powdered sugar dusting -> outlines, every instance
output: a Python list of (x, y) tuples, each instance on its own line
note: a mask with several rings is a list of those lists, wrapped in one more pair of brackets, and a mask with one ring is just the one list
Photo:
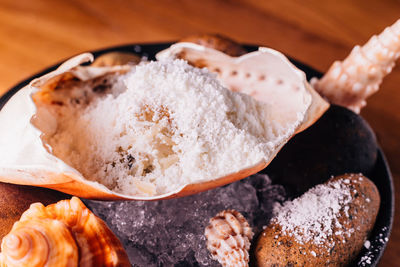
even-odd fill
[(352, 201), (351, 193), (346, 181), (339, 180), (316, 186), (300, 197), (291, 201), (285, 202), (282, 207), (278, 208), (275, 217), (273, 221), (282, 227), (282, 233), (286, 235), (293, 236), (300, 244), (304, 244), (310, 242), (320, 246), (325, 245), (328, 249), (333, 247), (335, 244), (333, 237), (335, 235), (351, 235), (355, 229), (351, 229), (344, 231), (344, 227), (340, 222), (339, 218), (342, 216), (350, 217), (348, 213), (349, 208), (348, 204)]

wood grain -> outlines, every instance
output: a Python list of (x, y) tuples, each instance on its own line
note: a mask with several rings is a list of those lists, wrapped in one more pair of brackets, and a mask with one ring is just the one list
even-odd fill
[[(0, 0), (0, 95), (4, 93), (14, 84), (52, 64), (81, 52), (126, 43), (139, 43), (176, 40), (191, 34), (209, 32), (221, 33), (242, 42), (264, 45), (275, 48), (322, 71), (326, 70), (334, 60), (343, 59), (355, 44), (364, 44), (371, 35), (379, 32), (400, 17), (400, 2), (396, 0), (321, 1), (317, 0), (288, 1), (226, 0), (222, 1), (168, 0), (157, 1), (125, 0), (99, 0), (95, 1), (73, 0), (68, 1), (56, 0)], [(382, 85), (379, 93), (371, 97), (362, 114), (370, 123), (376, 132), (391, 167), (396, 188), (397, 205), (394, 229), (385, 254), (381, 262), (381, 266), (394, 266), (400, 262), (400, 226), (399, 222), (400, 192), (400, 90), (400, 69), (398, 66)]]

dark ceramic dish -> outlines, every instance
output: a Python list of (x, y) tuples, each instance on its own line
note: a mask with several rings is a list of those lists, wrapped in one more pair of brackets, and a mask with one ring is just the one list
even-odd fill
[[(375, 183), (379, 190), (381, 198), (381, 204), (378, 216), (373, 230), (368, 240), (370, 241), (369, 250), (364, 246), (353, 266), (376, 266), (381, 258), (391, 231), (394, 213), (394, 191), (392, 179), (389, 167), (383, 153), (379, 147), (375, 144), (373, 154), (373, 165), (367, 172), (367, 176)], [(95, 57), (110, 51), (131, 52), (153, 60), (156, 53), (170, 46), (172, 43), (159, 43), (157, 44), (133, 44), (108, 48), (92, 52)], [(269, 173), (277, 169), (287, 169), (287, 162), (284, 162), (293, 154), (291, 150), (302, 149), (306, 144), (301, 144), (307, 139), (307, 135), (315, 130), (319, 122), (312, 126), (312, 127), (291, 140), (272, 163), (264, 172)], [(334, 119), (342, 120), (341, 114), (352, 117), (351, 121), (359, 120), (363, 126), (360, 130), (357, 128), (359, 124), (350, 124), (355, 126), (357, 131), (361, 131), (361, 136), (370, 136), (375, 141), (374, 134), (366, 122), (359, 116), (343, 108), (333, 106), (327, 113), (335, 113)], [(4, 95), (0, 99), (0, 110), (12, 95), (25, 86), (33, 79), (41, 76), (57, 68), (58, 63), (32, 76), (13, 87)], [(308, 80), (312, 77), (320, 77), (321, 73), (293, 59), (292, 62), (306, 73)], [(307, 155), (311, 152), (305, 152), (302, 160), (298, 163), (299, 167), (308, 162), (314, 162), (320, 164), (313, 159), (318, 158), (313, 155)], [(343, 171), (342, 164), (340, 161), (332, 161), (330, 168), (337, 170)], [(313, 170), (309, 168), (302, 173), (301, 166), (300, 170), (294, 168), (300, 178)], [(257, 50), (257, 46), (251, 46), (249, 45), (244, 47), (249, 51)], [(294, 190), (293, 195), (297, 195), (308, 188), (298, 191)], [(357, 156), (354, 158), (358, 151), (354, 151), (352, 160), (358, 161)], [(354, 172), (354, 170), (344, 168), (344, 172)], [(272, 176), (273, 181), (279, 183), (279, 179), (274, 180)], [(360, 155), (361, 159), (366, 155)], [(340, 164), (340, 166), (333, 166), (336, 164)], [(332, 123), (337, 125), (337, 121)], [(315, 181), (310, 182), (315, 184)], [(353, 140), (349, 141), (353, 143)]]

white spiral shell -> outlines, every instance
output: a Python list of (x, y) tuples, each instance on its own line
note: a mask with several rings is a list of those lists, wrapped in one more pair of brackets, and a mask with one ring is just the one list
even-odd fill
[(205, 235), (207, 239), (207, 248), (211, 253), (213, 258), (218, 261), (223, 266), (248, 266), (249, 258), (250, 241), (254, 235), (251, 228), (245, 218), (238, 212), (234, 210), (224, 210), (211, 219), (209, 226), (206, 227), (205, 231)]
[(358, 113), (362, 107), (366, 105), (366, 99), (378, 90), (383, 78), (390, 73), (400, 55), (400, 20), (397, 20), (392, 26), (388, 27), (379, 35), (374, 35), (363, 47), (355, 46), (348, 57), (343, 61), (335, 61), (330, 68), (320, 80), (313, 79), (312, 84), (318, 92), (330, 100), (330, 102), (347, 107)]

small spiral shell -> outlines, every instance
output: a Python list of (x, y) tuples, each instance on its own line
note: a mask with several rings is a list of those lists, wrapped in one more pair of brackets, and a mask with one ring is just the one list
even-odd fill
[(74, 197), (70, 200), (63, 200), (46, 207), (39, 203), (32, 204), (30, 208), (22, 214), (21, 219), (15, 223), (10, 233), (4, 237), (1, 246), (2, 250), (2, 254), (0, 258), (1, 266), (16, 266), (20, 267), (27, 266), (31, 267), (48, 266), (78, 266), (82, 267), (97, 266), (130, 266), (128, 258), (120, 242), (102, 220), (97, 217), (89, 210), (85, 206), (78, 198)]
[(320, 80), (313, 79), (312, 84), (319, 93), (328, 98), (330, 102), (347, 107), (358, 113), (362, 107), (366, 105), (366, 99), (378, 90), (383, 78), (390, 73), (400, 55), (400, 19), (391, 26), (387, 27), (381, 34), (373, 36), (363, 47), (358, 46), (354, 47), (349, 56), (342, 62), (336, 61)]
[(219, 213), (210, 220), (210, 224), (205, 228), (205, 235), (207, 239), (207, 248), (211, 253), (213, 258), (218, 261), (223, 266), (248, 266), (249, 256), (250, 242), (254, 234), (245, 218), (238, 212), (234, 210), (226, 210)]
[[(8, 234), (3, 240), (2, 245), (2, 252), (6, 266), (57, 266), (77, 266), (78, 262), (78, 251), (74, 239), (66, 225), (59, 221), (46, 219), (46, 220), (23, 221), (18, 222), (14, 225), (12, 233)], [(55, 251), (54, 247), (58, 247)]]

